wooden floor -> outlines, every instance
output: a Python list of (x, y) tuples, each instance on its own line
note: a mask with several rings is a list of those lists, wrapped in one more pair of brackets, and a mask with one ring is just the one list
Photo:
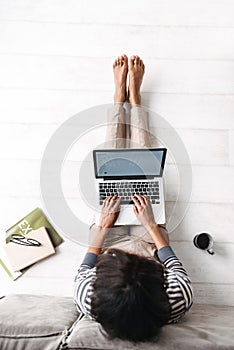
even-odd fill
[[(142, 89), (143, 105), (160, 115), (180, 137), (188, 153), (192, 167), (192, 192), (188, 209), (185, 214), (182, 206), (178, 206), (173, 220), (182, 221), (170, 234), (173, 248), (183, 262), (193, 282), (196, 302), (234, 305), (234, 214), (234, 44), (234, 2), (230, 0), (164, 0), (128, 1), (120, 0), (116, 3), (106, 0), (93, 1), (89, 0), (0, 0), (0, 150), (1, 170), (0, 193), (0, 227), (3, 237), (6, 229), (36, 207), (43, 207), (40, 191), (40, 164), (46, 145), (57, 128), (76, 113), (93, 106), (112, 102), (113, 91), (112, 62), (117, 55), (124, 53), (128, 55), (139, 54), (145, 61), (146, 73)], [(65, 242), (54, 256), (36, 265), (15, 282), (9, 281), (4, 271), (0, 271), (0, 293), (38, 293), (64, 295), (71, 295), (73, 279), (86, 248), (73, 242), (65, 237)], [(75, 175), (82, 163), (78, 151), (68, 164), (62, 178), (70, 203), (78, 210), (82, 205), (82, 200), (77, 192)], [(214, 237), (216, 255), (212, 256), (193, 247), (192, 241), (196, 233), (207, 231)], [(166, 167), (167, 216), (176, 199), (172, 172), (170, 177), (170, 161)], [(160, 129), (157, 118), (151, 118), (151, 127)], [(96, 142), (103, 136), (99, 132)]]

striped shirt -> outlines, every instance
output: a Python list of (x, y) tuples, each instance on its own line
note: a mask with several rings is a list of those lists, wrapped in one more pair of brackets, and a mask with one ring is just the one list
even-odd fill
[[(170, 305), (171, 313), (168, 323), (175, 323), (189, 310), (193, 303), (193, 294), (190, 280), (184, 268), (170, 246), (166, 246), (157, 251), (158, 258), (165, 267), (164, 274), (166, 289), (166, 291)], [(83, 314), (92, 319), (93, 319), (91, 312), (91, 296), (93, 292), (92, 285), (96, 277), (96, 271), (95, 264), (97, 255), (92, 253), (87, 253), (81, 265), (75, 278), (74, 289), (74, 301), (79, 312), (79, 313)]]

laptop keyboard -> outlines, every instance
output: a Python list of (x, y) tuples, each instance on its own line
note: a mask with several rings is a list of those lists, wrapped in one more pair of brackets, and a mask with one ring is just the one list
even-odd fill
[(159, 181), (140, 181), (136, 182), (136, 181), (132, 182), (117, 182), (99, 183), (99, 201), (101, 206), (106, 197), (112, 196), (116, 194), (121, 198), (121, 204), (133, 204), (131, 197), (137, 194), (146, 195), (150, 200), (152, 204), (160, 204), (159, 185)]

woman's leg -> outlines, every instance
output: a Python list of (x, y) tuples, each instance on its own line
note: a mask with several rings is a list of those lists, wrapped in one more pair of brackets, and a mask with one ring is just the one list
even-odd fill
[[(130, 144), (131, 148), (151, 148), (151, 136), (149, 128), (149, 116), (147, 112), (141, 107), (141, 100), (140, 89), (142, 82), (144, 74), (145, 68), (143, 61), (137, 56), (131, 56), (129, 64), (129, 101), (131, 105), (131, 115), (130, 138), (131, 136)], [(142, 241), (142, 249), (144, 253), (148, 251), (151, 256), (153, 249), (153, 241), (151, 237), (145, 229), (141, 226), (131, 226), (130, 231), (130, 235), (133, 242), (136, 242), (138, 252), (140, 245), (138, 240)], [(160, 225), (160, 229), (165, 239), (169, 242), (169, 240), (166, 228), (164, 225)], [(136, 246), (134, 249), (136, 250)]]
[(128, 89), (129, 101), (131, 105), (131, 114), (130, 137), (130, 144), (131, 148), (151, 148), (151, 137), (149, 129), (149, 118), (148, 114), (141, 106), (141, 97), (140, 90), (143, 79), (145, 68), (143, 61), (137, 56), (132, 56), (129, 61), (129, 85)]
[(106, 130), (105, 147), (108, 148), (125, 148), (126, 144), (126, 115), (125, 110), (122, 104), (118, 103), (116, 103), (108, 109), (107, 114), (107, 126)]
[[(128, 69), (128, 59), (126, 55), (118, 57), (115, 61), (113, 65), (114, 80), (115, 84), (114, 103), (107, 111), (107, 125), (105, 143), (105, 148), (125, 148), (126, 144), (126, 114), (123, 105), (126, 99), (126, 84)], [(103, 245), (103, 249), (104, 249), (110, 246), (117, 246), (120, 248), (124, 245), (129, 241), (128, 226), (113, 226), (107, 236)], [(95, 232), (97, 223), (93, 223), (90, 228), (90, 235), (92, 236)]]
[(123, 105), (126, 99), (126, 85), (128, 69), (128, 59), (126, 55), (117, 57), (113, 64), (113, 70), (115, 87), (114, 98), (114, 103), (111, 107), (107, 112), (107, 122), (106, 137), (105, 142), (106, 148), (125, 148), (126, 144), (126, 114)]

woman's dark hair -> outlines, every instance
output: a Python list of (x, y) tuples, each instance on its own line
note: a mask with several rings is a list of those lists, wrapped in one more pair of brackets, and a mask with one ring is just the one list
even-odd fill
[(115, 249), (108, 249), (106, 254), (99, 255), (96, 266), (96, 279), (93, 285), (93, 291), (91, 299), (91, 311), (96, 321), (100, 323), (111, 338), (117, 337), (122, 339), (134, 341), (143, 341), (157, 335), (161, 327), (169, 321), (170, 313), (170, 306), (165, 289), (165, 284), (162, 265), (153, 258), (147, 258)]

